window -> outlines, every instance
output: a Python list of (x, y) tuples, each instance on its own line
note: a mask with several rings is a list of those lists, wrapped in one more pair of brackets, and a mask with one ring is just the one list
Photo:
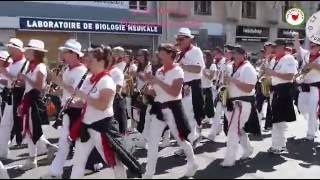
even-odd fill
[(194, 11), (196, 15), (211, 15), (211, 1), (195, 1), (194, 4)]
[(255, 19), (256, 17), (256, 2), (250, 1), (242, 1), (242, 17), (244, 18)]
[(318, 11), (320, 11), (320, 4), (318, 4), (317, 12)]
[(289, 1), (285, 1), (284, 4), (284, 6), (282, 6), (282, 21), (285, 22), (286, 22), (286, 12), (293, 7), (290, 7)]
[(148, 5), (147, 1), (129, 1), (129, 7), (131, 10), (146, 11), (147, 11), (148, 8), (147, 3)]

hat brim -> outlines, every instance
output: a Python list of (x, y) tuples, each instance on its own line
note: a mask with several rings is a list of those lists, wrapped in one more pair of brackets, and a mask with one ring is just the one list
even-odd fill
[(177, 38), (179, 36), (183, 36), (193, 39), (195, 37), (193, 35), (183, 34), (177, 34), (173, 37)]
[(26, 49), (15, 46), (11, 44), (5, 44), (6, 47), (10, 47), (20, 50), (22, 52), (26, 51), (24, 50)]
[(69, 50), (77, 54), (81, 57), (85, 56), (84, 55), (84, 53), (80, 51), (77, 51), (73, 49), (66, 47), (60, 47), (58, 48), (60, 51)]
[(27, 50), (33, 50), (43, 52), (47, 52), (49, 51), (45, 49), (41, 49), (33, 47), (26, 47), (24, 48), (25, 52)]

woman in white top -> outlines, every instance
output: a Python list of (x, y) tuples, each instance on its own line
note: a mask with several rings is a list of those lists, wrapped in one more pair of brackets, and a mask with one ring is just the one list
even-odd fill
[(46, 66), (43, 62), (45, 56), (45, 52), (48, 52), (44, 48), (44, 43), (39, 40), (32, 39), (29, 42), (25, 53), (26, 59), (30, 61), (29, 67), (26, 74), (19, 74), (20, 78), (24, 80), (26, 84), (23, 98), (21, 104), (18, 109), (18, 113), (22, 119), (23, 123), (22, 131), (23, 137), (25, 137), (28, 144), (29, 154), (29, 158), (26, 162), (22, 169), (27, 170), (37, 167), (37, 162), (36, 158), (37, 152), (37, 143), (45, 144), (48, 150), (48, 158), (52, 159), (53, 155), (57, 150), (57, 147), (48, 142), (44, 137), (41, 125), (49, 124), (47, 115), (46, 108), (42, 100), (41, 93), (44, 89), (46, 85), (47, 70)]
[(182, 96), (182, 90), (184, 74), (183, 70), (178, 65), (174, 64), (174, 59), (176, 55), (177, 51), (172, 44), (164, 44), (159, 47), (159, 57), (162, 61), (163, 67), (158, 70), (155, 76), (147, 75), (152, 85), (152, 89), (148, 90), (148, 94), (155, 96), (155, 102), (152, 107), (151, 111), (152, 119), (150, 126), (150, 138), (148, 150), (148, 154), (146, 172), (143, 178), (152, 178), (155, 173), (156, 165), (158, 157), (158, 148), (160, 139), (164, 129), (168, 125), (175, 138), (184, 151), (187, 157), (188, 164), (185, 176), (189, 177), (194, 175), (197, 170), (198, 166), (195, 162), (195, 156), (191, 144), (187, 141), (187, 137), (190, 133), (190, 128), (188, 125), (188, 121), (181, 102)]
[[(86, 106), (83, 111), (82, 119), (75, 124), (71, 129), (70, 136), (72, 140), (76, 140), (76, 148), (73, 160), (73, 166), (71, 175), (71, 179), (78, 179), (83, 177), (85, 172), (85, 166), (90, 153), (95, 146), (106, 163), (114, 169), (115, 178), (119, 178), (123, 179), (127, 177), (124, 166), (121, 161), (118, 160), (120, 155), (122, 161), (124, 160), (126, 164), (132, 162), (126, 159), (123, 155), (124, 151), (114, 143), (115, 139), (113, 139), (114, 136), (119, 137), (118, 133), (114, 126), (113, 114), (114, 116), (113, 107), (113, 102), (116, 91), (116, 86), (111, 77), (108, 70), (104, 69), (108, 67), (108, 59), (106, 58), (102, 48), (93, 49), (89, 54), (89, 61), (87, 62), (88, 68), (93, 75), (85, 81), (81, 90), (76, 90), (76, 96), (81, 98), (85, 102)], [(74, 87), (65, 87), (70, 92), (74, 92)]]

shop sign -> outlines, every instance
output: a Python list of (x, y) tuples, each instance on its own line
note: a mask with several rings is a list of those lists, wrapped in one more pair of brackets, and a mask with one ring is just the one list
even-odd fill
[(236, 33), (236, 41), (242, 41), (259, 42), (264, 42), (268, 40), (269, 36), (269, 28), (261, 27), (257, 27), (241, 26), (237, 26)]
[(58, 31), (67, 32), (83, 32), (106, 33), (114, 33), (145, 34), (158, 35), (162, 34), (162, 26), (155, 24), (141, 24), (126, 22), (111, 22), (101, 21), (79, 20), (64, 19), (46, 18), (38, 18), (20, 17), (20, 30), (46, 31), (51, 31), (60, 32)]

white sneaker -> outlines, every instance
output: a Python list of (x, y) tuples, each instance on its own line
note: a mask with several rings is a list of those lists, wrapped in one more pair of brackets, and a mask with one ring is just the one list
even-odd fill
[(182, 157), (185, 156), (184, 150), (182, 149), (180, 149), (176, 151), (175, 150), (174, 155)]
[(215, 141), (216, 135), (212, 133), (210, 133), (207, 138), (211, 140), (211, 141)]
[(225, 160), (220, 164), (222, 167), (231, 167), (235, 165), (235, 161), (231, 161)]
[(32, 169), (37, 168), (37, 163), (35, 161), (31, 161), (29, 158), (26, 162), (20, 169), (23, 171), (31, 170)]
[(48, 149), (47, 158), (50, 162), (51, 161), (54, 159), (56, 151), (57, 153), (59, 149), (57, 146), (52, 145), (52, 147), (51, 145)]
[(153, 175), (151, 175), (143, 174), (142, 177), (142, 179), (153, 179)]
[(244, 150), (244, 152), (241, 158), (240, 157), (241, 160), (249, 158), (252, 154), (253, 154), (254, 150), (252, 146), (249, 146), (248, 149)]
[(171, 144), (171, 143), (169, 139), (166, 139), (162, 141), (159, 145), (160, 149), (161, 148), (169, 147)]
[(40, 177), (40, 179), (62, 179), (62, 176), (61, 175), (57, 176), (52, 175), (49, 173), (47, 174), (46, 174)]
[(196, 173), (199, 167), (197, 164), (194, 163), (190, 165), (189, 164), (187, 170), (184, 176), (187, 177), (193, 177), (195, 173)]

